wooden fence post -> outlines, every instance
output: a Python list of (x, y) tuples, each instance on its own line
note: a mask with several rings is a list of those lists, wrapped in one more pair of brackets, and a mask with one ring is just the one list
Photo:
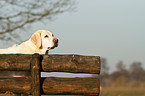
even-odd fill
[(40, 55), (34, 55), (32, 56), (31, 65), (30, 64), (31, 68), (32, 80), (32, 96), (41, 96), (41, 92), (40, 83), (41, 78), (40, 73), (40, 64), (41, 60), (40, 62), (41, 58), (40, 60)]

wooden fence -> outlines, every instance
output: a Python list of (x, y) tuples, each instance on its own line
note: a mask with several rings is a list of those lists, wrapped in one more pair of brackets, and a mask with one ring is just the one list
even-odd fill
[(15, 78), (0, 78), (0, 93), (4, 93), (8, 91), (18, 94), (22, 93), (23, 94), (32, 94), (32, 96), (41, 96), (41, 94), (54, 95), (84, 95), (89, 96), (89, 95), (93, 96), (97, 96), (99, 95), (100, 87), (100, 82), (98, 78), (59, 78), (55, 77), (41, 78), (41, 72), (65, 72), (78, 73), (82, 73), (99, 74), (100, 72), (100, 57), (98, 56), (90, 56), (70, 55), (30, 55), (10, 54), (6, 55), (2, 54), (1, 56), (0, 54), (0, 70), (3, 71), (29, 71), (31, 74), (31, 76)]

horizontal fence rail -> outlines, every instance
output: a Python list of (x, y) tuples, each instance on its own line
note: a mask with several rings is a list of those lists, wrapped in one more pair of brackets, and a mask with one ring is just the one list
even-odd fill
[(49, 72), (65, 72), (80, 73), (90, 73), (99, 74), (100, 72), (100, 57), (98, 56), (88, 56), (72, 55), (45, 55), (43, 56), (42, 65), (42, 70), (46, 72), (46, 71)]
[[(48, 78), (43, 78), (42, 77), (41, 82), (43, 82), (41, 93), (43, 94), (52, 95), (66, 95), (64, 94), (71, 95), (92, 95), (97, 96), (99, 93), (99, 79), (95, 78), (60, 78), (50, 77)], [(27, 94), (31, 94), (32, 92), (31, 86), (32, 84), (31, 77), (23, 77), (19, 78), (12, 78), (4, 79), (0, 79), (0, 92), (5, 93), (3, 92), (9, 91), (20, 94), (20, 93)], [(37, 94), (33, 96), (37, 96), (39, 94)]]
[(4, 55), (0, 55), (0, 70), (13, 71), (30, 71), (30, 64), (32, 57), (32, 55), (24, 55), (16, 54), (18, 55), (12, 54), (8, 54), (10, 55), (5, 54)]
[(99, 79), (95, 78), (47, 78), (44, 80), (43, 87), (43, 92), (46, 94), (59, 94), (63, 95), (67, 94), (80, 95), (98, 95), (99, 91)]
[[(82, 73), (90, 73), (99, 74), (100, 72), (100, 57), (98, 56), (88, 56), (72, 55), (45, 55), (41, 57), (42, 61), (42, 71), (49, 72), (65, 72)], [(23, 71), (30, 71), (30, 62), (32, 58), (32, 55), (22, 55), (18, 54), (20, 55), (0, 55), (0, 70)]]
[(25, 94), (31, 94), (32, 92), (32, 88), (31, 90), (32, 86), (31, 88), (32, 82), (32, 78), (30, 77), (23, 77), (19, 78), (6, 78), (2, 79), (1, 77), (0, 82), (0, 93), (5, 93), (7, 91), (14, 92), (12, 93)]
[(100, 83), (99, 79), (95, 78), (54, 78), (50, 77), (46, 78), (41, 78), (40, 73), (43, 72), (63, 72), (80, 73), (99, 74), (100, 72), (100, 57), (98, 56), (91, 56), (71, 55), (37, 55), (39, 54), (34, 55), (14, 54), (4, 54), (0, 55), (0, 71), (27, 71), (31, 72), (31, 76), (22, 77), (16, 78), (0, 78), (0, 92), (3, 93), (7, 91), (12, 91), (10, 92), (21, 94), (19, 93), (27, 94), (31, 94), (34, 96), (40, 96), (41, 94), (56, 95), (85, 95), (90, 96), (88, 95), (94, 96), (98, 96), (99, 94), (100, 87)]

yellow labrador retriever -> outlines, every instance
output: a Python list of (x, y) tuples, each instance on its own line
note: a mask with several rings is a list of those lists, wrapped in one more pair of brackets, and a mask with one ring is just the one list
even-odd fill
[(32, 54), (36, 53), (41, 54), (45, 54), (47, 50), (53, 49), (54, 48), (58, 46), (58, 39), (54, 38), (52, 33), (50, 31), (46, 30), (40, 30), (36, 32), (35, 32), (29, 40), (20, 44), (21, 45), (15, 45), (6, 49), (0, 49), (0, 54), (18, 54), (16, 53), (21, 54)]
[[(54, 48), (58, 46), (58, 39), (54, 38), (53, 34), (50, 31), (46, 30), (40, 30), (36, 32), (35, 32), (29, 40), (20, 44), (21, 45), (15, 45), (6, 49), (0, 49), (0, 54), (32, 54), (36, 53), (40, 54), (44, 54), (49, 50)], [(18, 76), (16, 72), (11, 72), (13, 78), (14, 77), (16, 76), (21, 77), (20, 75), (26, 75), (29, 73), (27, 72), (19, 72), (19, 75), (18, 73)], [(16, 94), (13, 96), (27, 96), (29, 95), (20, 94)], [(8, 95), (12, 92), (7, 91), (6, 94), (6, 95), (10, 96)]]

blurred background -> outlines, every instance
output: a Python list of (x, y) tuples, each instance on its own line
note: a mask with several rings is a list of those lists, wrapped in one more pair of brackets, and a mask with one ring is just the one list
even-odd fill
[[(34, 32), (38, 30), (49, 30), (53, 32), (55, 36), (59, 39), (59, 47), (55, 49), (50, 51), (50, 54), (75, 54), (95, 56), (101, 56), (102, 67), (100, 79), (101, 79), (101, 96), (145, 96), (145, 50), (144, 52), (145, 46), (145, 26), (144, 28), (145, 22), (145, 5), (144, 7), (145, 1), (143, 0), (107, 0), (109, 1), (103, 0), (45, 0), (0, 0), (0, 48), (6, 48), (15, 44), (19, 44), (29, 39)], [(88, 77), (92, 77), (96, 78), (96, 75), (80, 74), (77, 76)], [(66, 73), (65, 76), (76, 77), (75, 75)], [(47, 76), (49, 74), (42, 74), (43, 76)], [(56, 76), (60, 76), (63, 74), (59, 74)], [(55, 72), (50, 75), (56, 74)]]

